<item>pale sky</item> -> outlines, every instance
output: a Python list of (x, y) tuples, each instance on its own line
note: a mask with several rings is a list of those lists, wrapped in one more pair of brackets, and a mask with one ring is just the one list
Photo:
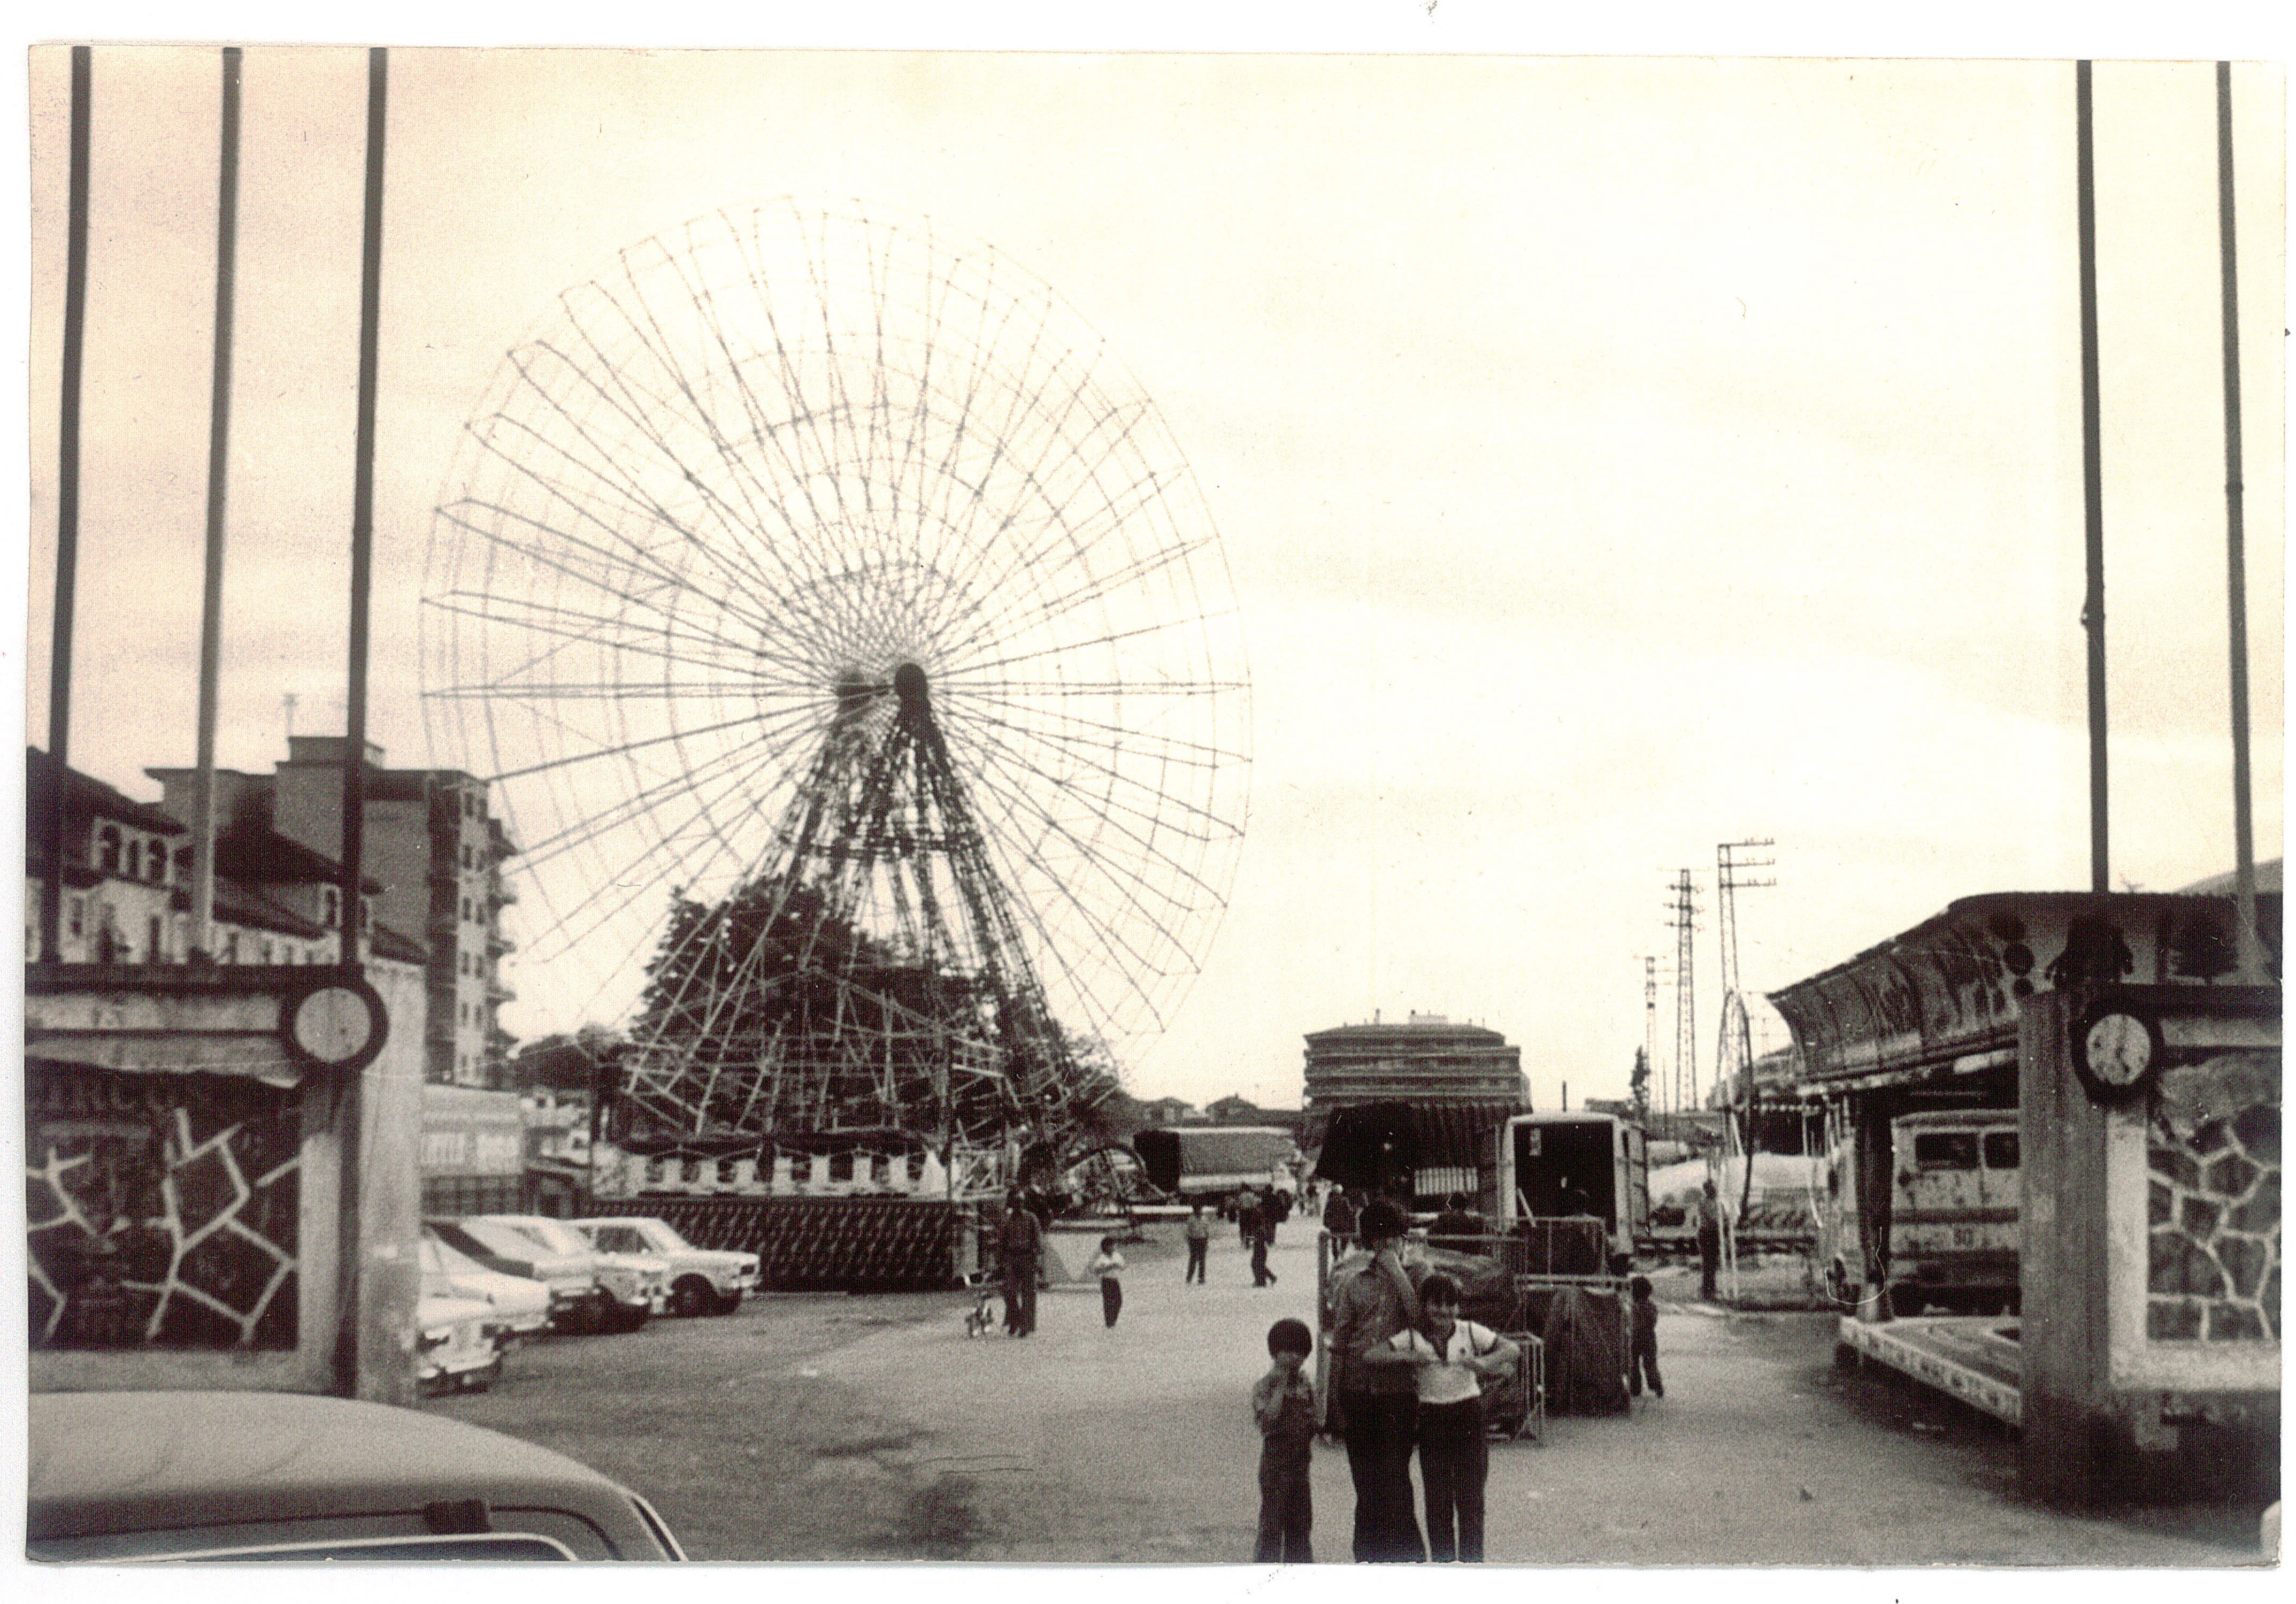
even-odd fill
[[(423, 552), (455, 438), (509, 345), (618, 250), (708, 211), (793, 195), (922, 216), (993, 247), (1059, 291), (1156, 402), (1220, 529), (1252, 675), (1251, 806), (1227, 914), (1162, 1039), (1125, 1068), (1138, 1094), (1297, 1101), (1303, 1033), (1416, 1009), (1488, 1023), (1521, 1045), (1537, 1103), (1620, 1093), (1644, 1031), (1641, 954), (1673, 953), (1660, 904), (1677, 867), (1698, 872), (1701, 1080), (1715, 1052), (1715, 843), (1773, 836), (1777, 888), (1743, 894), (1742, 965), (1752, 990), (1790, 984), (1974, 893), (2088, 882), (2072, 64), (1261, 56), (396, 52), (391, 57), (371, 735), (398, 765), (454, 761), (426, 749), (413, 639)], [(2104, 63), (2095, 72), (2114, 879), (2168, 890), (2232, 864), (2212, 70)], [(192, 761), (210, 343), (217, 61), (213, 52), (108, 49), (98, 53), (73, 764), (144, 798), (144, 767)], [(246, 69), (221, 762), (264, 771), (283, 753), (283, 696), (306, 734), (340, 730), (365, 61), (357, 51), (256, 49)], [(2282, 852), (2284, 81), (2276, 68), (2234, 71), (2258, 855)], [(32, 57), (30, 740), (45, 741), (63, 241), (65, 53)], [(507, 1026), (529, 1036), (602, 1016), (582, 969), (521, 967)]]

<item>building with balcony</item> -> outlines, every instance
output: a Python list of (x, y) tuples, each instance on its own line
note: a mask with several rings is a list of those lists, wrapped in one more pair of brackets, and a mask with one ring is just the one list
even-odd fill
[(1303, 1147), (1320, 1148), (1332, 1110), (1341, 1106), (1376, 1102), (1513, 1103), (1529, 1109), (1528, 1084), (1521, 1070), (1520, 1050), (1496, 1031), (1472, 1025), (1456, 1025), (1441, 1015), (1414, 1013), (1404, 1022), (1345, 1025), (1306, 1035), (1303, 1109), (1306, 1126)]
[[(374, 883), (375, 920), (391, 929), (420, 932), (426, 953), (425, 1078), (431, 1083), (472, 1086), (492, 1084), (513, 1040), (498, 1026), (498, 1009), (514, 998), (504, 968), (515, 945), (501, 927), (502, 909), (514, 898), (499, 871), (517, 849), (502, 822), (489, 812), (487, 782), (457, 770), (385, 767), (383, 749), (367, 743), (362, 862)], [(269, 776), (219, 772), (218, 793), (259, 799), (271, 830), (324, 855), (340, 851), (343, 736), (293, 736), (286, 757)], [(188, 783), (193, 771), (155, 769), (147, 772), (171, 788)]]
[[(153, 777), (173, 776), (160, 804), (142, 803), (78, 771), (67, 771), (64, 902), (60, 912), (58, 960), (68, 963), (181, 964), (191, 959), (192, 771), (154, 770)], [(219, 780), (210, 959), (221, 965), (301, 965), (337, 963), (340, 954), (340, 866), (335, 861), (272, 831), (265, 797)], [(41, 827), (55, 781), (55, 766), (37, 749), (28, 750), (26, 950), (37, 959), (51, 846)], [(373, 921), (373, 896), (379, 883), (368, 878), (361, 912), (361, 956), (421, 967), (427, 954), (410, 937)]]

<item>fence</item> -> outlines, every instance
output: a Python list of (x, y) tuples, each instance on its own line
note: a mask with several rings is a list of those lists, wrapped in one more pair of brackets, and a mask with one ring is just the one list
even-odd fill
[(627, 1207), (663, 1219), (697, 1247), (755, 1252), (760, 1259), (760, 1289), (878, 1291), (939, 1289), (958, 1285), (978, 1267), (978, 1222), (975, 1205), (942, 1199), (800, 1197), (650, 1198)]

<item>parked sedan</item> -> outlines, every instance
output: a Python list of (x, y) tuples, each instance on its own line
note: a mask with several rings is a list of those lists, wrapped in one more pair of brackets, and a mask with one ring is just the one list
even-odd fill
[(434, 1559), (684, 1559), (684, 1551), (661, 1518), (641, 1496), (561, 1454), (438, 1415), (328, 1396), (239, 1391), (45, 1393), (29, 1398), (27, 1554), (35, 1562), (182, 1559), (390, 1562)]
[(537, 1215), (496, 1215), (480, 1217), (479, 1222), (506, 1227), (550, 1251), (570, 1255), (594, 1254), (595, 1279), (612, 1299), (604, 1319), (607, 1329), (627, 1330), (641, 1328), (651, 1314), (661, 1313), (667, 1305), (669, 1266), (666, 1260), (651, 1255), (598, 1251), (565, 1221)]
[(596, 1256), (586, 1248), (577, 1254), (549, 1249), (510, 1227), (481, 1219), (428, 1219), (424, 1225), (447, 1246), (493, 1271), (540, 1283), (548, 1293), (550, 1322), (556, 1330), (578, 1333), (598, 1330), (612, 1305), (611, 1296), (598, 1281)]
[(426, 1228), (420, 1242), (419, 1261), (426, 1291), (436, 1284), (439, 1294), (479, 1300), (490, 1305), (496, 1322), (504, 1329), (506, 1345), (535, 1337), (549, 1329), (550, 1299), (547, 1289), (537, 1281), (496, 1272), (446, 1244), (435, 1232)]
[(618, 1216), (571, 1221), (575, 1230), (602, 1252), (649, 1254), (665, 1260), (669, 1267), (670, 1309), (682, 1315), (732, 1313), (758, 1284), (760, 1260), (757, 1254), (694, 1248), (666, 1222), (652, 1217)]
[(484, 1301), (454, 1296), (442, 1279), (424, 1273), (416, 1308), (416, 1382), (427, 1391), (486, 1390), (501, 1371), (504, 1330), (495, 1319), (492, 1306)]

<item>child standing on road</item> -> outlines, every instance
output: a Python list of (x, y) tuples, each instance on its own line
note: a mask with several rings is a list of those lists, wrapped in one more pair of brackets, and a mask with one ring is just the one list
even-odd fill
[(1480, 1381), (1513, 1374), (1520, 1351), (1511, 1340), (1458, 1314), (1462, 1289), (1454, 1279), (1440, 1272), (1429, 1275), (1418, 1289), (1423, 1313), (1420, 1323), (1392, 1337), (1384, 1361), (1367, 1355), (1367, 1361), (1414, 1366), (1418, 1402), (1417, 1435), (1430, 1557), (1436, 1561), (1480, 1562), (1484, 1559), (1485, 1491), (1488, 1464)]
[(1126, 1262), (1118, 1250), (1117, 1239), (1112, 1236), (1101, 1238), (1099, 1252), (1090, 1263), (1089, 1269), (1099, 1276), (1103, 1300), (1105, 1328), (1112, 1328), (1117, 1322), (1123, 1301), (1119, 1273), (1126, 1268)]
[(1303, 1322), (1288, 1318), (1275, 1322), (1267, 1337), (1272, 1368), (1255, 1385), (1252, 1396), (1253, 1415), (1264, 1439), (1259, 1470), (1261, 1502), (1254, 1562), (1311, 1563), (1312, 1500), (1309, 1476), (1316, 1425), (1313, 1389), (1302, 1369), (1313, 1347), (1313, 1338)]
[(1201, 1203), (1193, 1205), (1184, 1230), (1188, 1256), (1184, 1276), (1184, 1284), (1192, 1281), (1201, 1284), (1205, 1281), (1208, 1248), (1211, 1234), (1211, 1225)]
[(1631, 1341), (1628, 1381), (1630, 1395), (1640, 1396), (1645, 1376), (1653, 1397), (1662, 1398), (1665, 1393), (1657, 1363), (1655, 1330), (1657, 1314), (1652, 1282), (1647, 1276), (1635, 1275), (1628, 1283), (1631, 1295)]

